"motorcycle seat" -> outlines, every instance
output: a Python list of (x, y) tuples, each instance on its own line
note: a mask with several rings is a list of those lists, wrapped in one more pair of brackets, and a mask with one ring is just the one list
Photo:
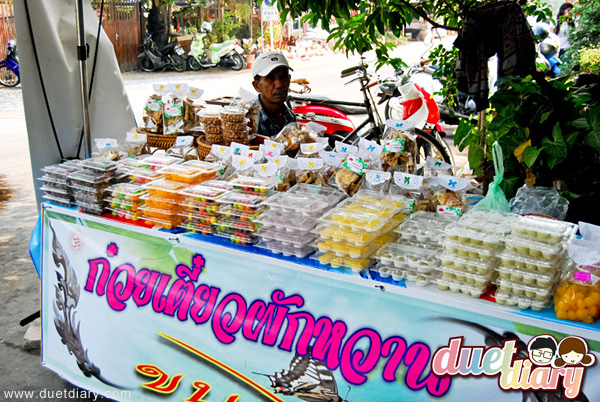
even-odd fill
[(330, 107), (339, 111), (347, 115), (363, 115), (368, 113), (366, 107), (353, 106), (343, 105), (328, 103), (331, 99), (321, 95), (294, 95), (292, 101), (296, 99), (300, 102), (305, 100), (308, 102), (309, 100), (311, 104), (320, 105)]
[(177, 43), (178, 42), (173, 41), (165, 45), (164, 48), (160, 49), (161, 55), (166, 55), (169, 53), (176, 47)]

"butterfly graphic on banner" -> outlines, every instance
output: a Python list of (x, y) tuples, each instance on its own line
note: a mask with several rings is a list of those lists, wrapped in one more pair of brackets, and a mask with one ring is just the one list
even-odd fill
[(296, 354), (290, 363), (289, 370), (282, 370), (271, 375), (258, 373), (269, 378), (276, 394), (295, 396), (305, 401), (312, 402), (347, 402), (338, 395), (337, 385), (332, 371), (328, 369), (325, 363), (311, 358), (311, 350), (309, 349), (307, 354), (303, 356)]

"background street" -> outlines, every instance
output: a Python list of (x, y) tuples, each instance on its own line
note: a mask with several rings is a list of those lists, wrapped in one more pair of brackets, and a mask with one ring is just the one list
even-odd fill
[[(38, 210), (33, 189), (39, 184), (36, 178), (41, 176), (40, 172), (31, 172), (27, 135), (20, 86), (16, 88), (0, 87), (0, 173), (14, 192), (14, 198), (5, 204), (5, 208), (0, 211), (0, 362), (0, 400), (20, 401), (27, 398), (7, 397), (4, 391), (35, 391), (37, 396), (41, 390), (55, 391), (73, 388), (52, 372), (41, 367), (39, 348), (24, 341), (26, 329), (18, 325), (21, 319), (39, 310), (40, 296), (39, 280), (28, 253), (29, 240), (38, 215)], [(183, 82), (206, 91), (203, 99), (211, 99), (221, 96), (237, 94), (239, 86), (252, 91), (250, 70), (238, 72), (216, 69), (206, 71), (178, 73), (149, 73), (129, 72), (122, 75), (137, 122), (140, 121), (147, 97), (153, 93), (152, 84)], [(349, 78), (343, 80), (338, 77), (341, 70), (357, 64), (359, 58), (336, 54), (330, 56), (291, 64), (294, 69), (291, 78), (306, 78), (310, 80), (313, 94), (322, 94), (334, 99), (353, 101), (362, 101), (358, 83), (343, 85)], [(418, 61), (425, 47), (422, 42), (411, 42), (406, 46), (399, 48), (398, 53), (408, 64)], [(81, 401), (94, 399), (57, 397), (43, 399), (47, 401)], [(393, 74), (389, 66), (376, 73), (384, 77)], [(367, 59), (373, 73), (375, 69), (373, 56)], [(457, 160), (457, 165), (462, 166), (466, 161), (463, 156)], [(452, 145), (452, 135), (445, 140)]]

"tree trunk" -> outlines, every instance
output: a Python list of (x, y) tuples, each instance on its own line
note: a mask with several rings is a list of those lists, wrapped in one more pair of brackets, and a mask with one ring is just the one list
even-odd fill
[(224, 18), (224, 0), (217, 0), (217, 13), (216, 20), (221, 20), (221, 22)]

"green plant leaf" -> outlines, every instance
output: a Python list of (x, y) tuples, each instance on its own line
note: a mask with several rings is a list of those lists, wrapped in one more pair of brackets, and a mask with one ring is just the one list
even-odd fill
[(587, 112), (587, 120), (592, 131), (585, 136), (584, 140), (587, 145), (600, 150), (600, 106), (596, 106), (595, 108), (591, 109)]
[(523, 157), (523, 161), (527, 166), (527, 167), (531, 168), (536, 161), (541, 151), (541, 150), (534, 146), (529, 146), (524, 150)]
[(546, 137), (542, 141), (542, 145), (546, 153), (550, 156), (555, 158), (562, 159), (566, 158), (567, 154), (567, 145), (563, 137), (561, 128), (559, 123), (556, 123), (553, 128), (552, 133), (553, 141)]
[(454, 132), (454, 144), (462, 151), (468, 146), (478, 144), (479, 140), (479, 135), (475, 129), (475, 125), (471, 124), (467, 119), (461, 119), (458, 126)]
[(476, 146), (470, 146), (468, 151), (468, 155), (469, 165), (477, 177), (481, 177), (483, 173), (480, 167), (482, 161), (483, 155), (483, 148)]
[(514, 176), (510, 177), (505, 177), (502, 182), (501, 181), (500, 187), (506, 196), (507, 198), (511, 198), (516, 192), (516, 187), (520, 180), (521, 179), (517, 176)]

